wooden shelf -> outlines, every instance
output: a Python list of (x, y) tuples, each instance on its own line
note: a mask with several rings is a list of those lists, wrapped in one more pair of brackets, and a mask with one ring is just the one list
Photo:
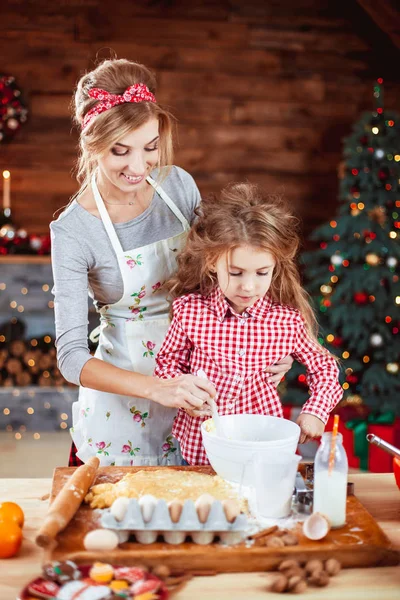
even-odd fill
[(0, 256), (0, 264), (50, 264), (52, 258), (48, 255), (24, 255), (10, 255)]

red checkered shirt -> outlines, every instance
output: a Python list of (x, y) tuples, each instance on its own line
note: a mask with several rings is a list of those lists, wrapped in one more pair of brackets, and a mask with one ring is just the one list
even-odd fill
[[(220, 415), (251, 413), (283, 417), (283, 410), (275, 385), (271, 382), (265, 369), (290, 355), (306, 366), (310, 397), (303, 407), (301, 412), (315, 415), (326, 423), (330, 412), (342, 397), (343, 390), (338, 380), (338, 368), (335, 360), (330, 356), (321, 352), (320, 346), (308, 336), (303, 319), (298, 310), (272, 301), (268, 296), (259, 300), (241, 315), (235, 312), (218, 287), (207, 297), (193, 293), (176, 299), (173, 304), (174, 317), (156, 359), (155, 376), (167, 379), (189, 373), (196, 374), (199, 369), (203, 370), (217, 390), (216, 401)], [(174, 421), (173, 434), (180, 442), (183, 456), (188, 463), (194, 465), (209, 464), (202, 442), (200, 427), (205, 417), (190, 417), (185, 411), (180, 409)]]

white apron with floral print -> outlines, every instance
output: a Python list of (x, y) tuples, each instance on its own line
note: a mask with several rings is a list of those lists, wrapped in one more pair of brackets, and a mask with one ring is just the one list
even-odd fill
[[(177, 235), (124, 253), (93, 176), (92, 187), (98, 210), (117, 257), (123, 281), (124, 291), (122, 298), (116, 303), (100, 308), (100, 335), (95, 357), (121, 368), (151, 376), (155, 366), (155, 357), (165, 336), (169, 323), (169, 307), (165, 292), (160, 291), (161, 284), (176, 271), (176, 254), (183, 247), (189, 228), (189, 224), (179, 209), (151, 177), (147, 179), (181, 223), (183, 231)], [(77, 455), (84, 463), (90, 456), (97, 455), (103, 465), (138, 465), (181, 464), (182, 459), (178, 443), (171, 435), (172, 426), (176, 411), (149, 400), (120, 395), (81, 387), (78, 401), (73, 406), (73, 427), (70, 432), (77, 449)]]

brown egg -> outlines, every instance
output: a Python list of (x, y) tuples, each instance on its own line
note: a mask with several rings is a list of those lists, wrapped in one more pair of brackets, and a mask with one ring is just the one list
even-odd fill
[(206, 523), (207, 519), (210, 512), (211, 506), (215, 499), (214, 497), (209, 494), (205, 493), (197, 498), (195, 505), (198, 517), (201, 523)]
[(173, 523), (177, 523), (180, 519), (183, 507), (183, 503), (177, 500), (172, 500), (172, 501), (168, 503), (168, 507), (171, 520)]
[(226, 499), (228, 500), (223, 500), (222, 505), (224, 509), (225, 514), (227, 521), (232, 523), (240, 513), (240, 507), (238, 501), (234, 499)]

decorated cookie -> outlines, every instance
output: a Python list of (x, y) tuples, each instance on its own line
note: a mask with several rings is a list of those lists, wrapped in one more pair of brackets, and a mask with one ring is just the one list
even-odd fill
[(72, 581), (64, 584), (58, 593), (57, 600), (109, 600), (112, 594), (112, 590), (108, 586), (102, 585), (90, 584), (87, 579), (84, 581)]
[(114, 574), (115, 579), (120, 579), (125, 580), (132, 584), (138, 581), (145, 580), (148, 572), (144, 569), (139, 567), (120, 567), (115, 569)]
[(119, 580), (117, 579), (110, 582), (109, 586), (112, 590), (118, 594), (128, 590), (129, 588), (129, 583), (125, 580)]
[(58, 592), (61, 587), (54, 582), (42, 579), (33, 583), (28, 586), (28, 592), (35, 598), (49, 600), (57, 597)]
[(43, 573), (45, 578), (60, 584), (62, 584), (72, 580), (76, 580), (81, 578), (81, 573), (76, 564), (72, 561), (68, 560), (63, 562), (54, 561), (43, 566)]
[(143, 581), (138, 581), (131, 586), (130, 590), (135, 597), (143, 595), (149, 593), (156, 594), (160, 587), (160, 581), (154, 580), (141, 580)]
[(89, 577), (97, 583), (109, 583), (113, 579), (114, 573), (113, 567), (110, 564), (98, 562), (95, 562), (91, 568), (89, 572)]

